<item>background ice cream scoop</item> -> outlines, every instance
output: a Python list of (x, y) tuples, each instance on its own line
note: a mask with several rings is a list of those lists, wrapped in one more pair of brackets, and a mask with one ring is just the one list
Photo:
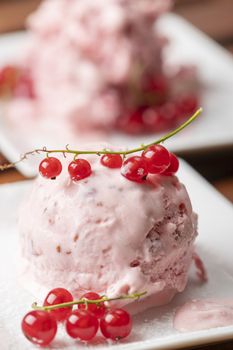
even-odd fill
[[(74, 133), (81, 130), (100, 129), (105, 130), (120, 129), (129, 133), (138, 133), (164, 130), (172, 127), (178, 122), (177, 118), (192, 113), (197, 106), (196, 97), (190, 99), (195, 74), (192, 69), (185, 73), (166, 74), (164, 70), (163, 48), (166, 41), (157, 31), (154, 26), (158, 17), (170, 8), (172, 2), (168, 0), (164, 1), (157, 0), (123, 1), (118, 0), (76, 1), (60, 0), (48, 0), (43, 2), (37, 11), (29, 17), (28, 24), (31, 36), (30, 42), (21, 64), (27, 71), (33, 83), (35, 95), (33, 99), (27, 98), (26, 104), (30, 106), (31, 119), (37, 123), (42, 120), (51, 120), (62, 128), (71, 129)], [(18, 98), (11, 104), (9, 113), (13, 120), (18, 120), (24, 118), (25, 106)], [(176, 98), (177, 92), (182, 98), (178, 105), (174, 105)], [(167, 100), (169, 105), (162, 106)], [(156, 106), (160, 106), (157, 110), (152, 110)], [(183, 99), (185, 94), (185, 104)]]

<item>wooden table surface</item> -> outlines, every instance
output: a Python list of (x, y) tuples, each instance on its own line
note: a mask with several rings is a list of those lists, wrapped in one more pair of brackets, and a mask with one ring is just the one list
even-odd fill
[[(233, 0), (176, 0), (175, 3), (174, 11), (182, 16), (191, 22), (223, 46), (228, 50), (233, 53)], [(185, 153), (179, 154), (187, 161), (209, 181), (227, 198), (233, 202), (233, 139), (232, 145), (226, 148), (207, 150), (200, 153)], [(0, 33), (21, 29), (26, 15), (36, 8), (40, 0), (0, 0)], [(17, 170), (11, 170), (0, 173), (0, 184), (24, 180), (24, 178)], [(199, 347), (199, 349), (206, 350), (233, 350), (233, 341), (224, 343)], [(6, 160), (0, 153), (0, 164)], [(228, 127), (223, 125), (222, 127)]]

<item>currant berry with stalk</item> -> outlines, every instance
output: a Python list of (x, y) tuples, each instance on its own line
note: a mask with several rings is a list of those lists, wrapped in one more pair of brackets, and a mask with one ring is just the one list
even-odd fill
[(123, 162), (122, 157), (120, 154), (104, 154), (106, 155), (102, 155), (101, 160), (101, 164), (106, 167), (111, 168), (121, 168)]
[[(50, 306), (54, 305), (73, 301), (73, 297), (70, 292), (66, 289), (62, 288), (55, 288), (49, 292), (44, 301), (43, 306)], [(69, 313), (72, 311), (72, 306), (68, 307), (70, 308), (60, 308), (50, 311), (51, 315), (58, 321), (64, 321)]]
[(57, 324), (54, 318), (48, 312), (39, 310), (33, 310), (26, 314), (23, 319), (21, 325), (22, 330), (26, 338), (34, 344), (42, 346), (46, 346), (50, 344), (54, 338), (57, 332)]
[(179, 168), (179, 161), (177, 157), (173, 153), (169, 153), (170, 159), (170, 164), (168, 168), (161, 174), (165, 175), (170, 176), (175, 174), (178, 170)]
[(143, 182), (148, 174), (148, 169), (147, 164), (143, 157), (139, 156), (132, 156), (124, 161), (122, 166), (121, 169), (121, 174), (126, 178), (129, 180), (137, 182)]
[[(106, 308), (103, 302), (99, 304), (80, 304), (78, 305), (78, 309), (83, 310), (85, 309), (89, 311), (97, 317), (98, 319), (103, 317), (105, 315), (106, 311)], [(81, 299), (92, 300), (96, 300), (101, 299), (101, 296), (98, 294), (94, 292), (88, 292), (83, 295), (82, 295)]]
[(81, 310), (77, 309), (70, 313), (67, 318), (66, 321), (65, 325), (66, 331), (69, 336), (73, 338), (77, 338), (83, 341), (88, 341), (92, 339), (93, 339), (97, 332), (99, 327), (99, 323), (97, 317), (89, 311), (87, 310)]
[(54, 157), (48, 157), (41, 161), (41, 162), (39, 166), (39, 171), (42, 177), (44, 177), (48, 179), (54, 179), (58, 176), (59, 176), (62, 170), (62, 165), (60, 160)]
[(91, 166), (89, 162), (85, 159), (80, 159), (82, 158), (78, 159), (77, 159), (71, 162), (68, 167), (68, 171), (70, 176), (73, 181), (78, 181), (85, 178), (90, 176), (92, 172)]
[(119, 340), (126, 337), (131, 333), (132, 327), (132, 322), (130, 314), (126, 311), (122, 309), (115, 309), (111, 310), (111, 308), (100, 321), (100, 328), (102, 333), (106, 338), (114, 340)]
[(164, 172), (170, 165), (170, 157), (169, 153), (167, 149), (161, 145), (153, 145), (149, 147), (144, 151), (143, 150), (142, 156), (146, 162), (148, 168), (148, 172), (152, 174), (160, 174)]

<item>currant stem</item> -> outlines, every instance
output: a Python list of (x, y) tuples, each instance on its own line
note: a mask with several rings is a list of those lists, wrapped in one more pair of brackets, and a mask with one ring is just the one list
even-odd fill
[(0, 165), (0, 170), (5, 170), (14, 167), (19, 163), (24, 160), (30, 155), (40, 154), (41, 153), (46, 153), (48, 157), (50, 153), (60, 153), (64, 155), (69, 154), (74, 154), (75, 158), (79, 155), (86, 154), (92, 154), (100, 156), (106, 154), (119, 154), (124, 157), (127, 155), (138, 152), (143, 151), (147, 148), (153, 145), (159, 144), (165, 141), (175, 135), (181, 131), (189, 125), (202, 113), (203, 109), (199, 108), (189, 119), (174, 130), (161, 137), (161, 138), (153, 142), (148, 144), (144, 144), (137, 148), (132, 149), (123, 151), (116, 151), (104, 149), (105, 150), (84, 150), (82, 151), (69, 149), (67, 144), (65, 149), (53, 150), (49, 150), (45, 147), (38, 149), (33, 150), (26, 153), (17, 161), (13, 163), (4, 165)]
[(87, 304), (85, 305), (92, 304), (99, 304), (105, 302), (120, 300), (133, 299), (138, 299), (147, 294), (146, 290), (145, 292), (129, 294), (130, 295), (122, 295), (117, 297), (109, 298), (105, 296), (99, 299), (95, 300), (90, 300), (83, 298), (84, 299), (75, 300), (71, 302), (69, 302), (48, 306), (38, 306), (36, 302), (32, 303), (32, 308), (36, 310), (50, 311), (61, 308), (69, 307), (74, 305), (83, 304)]
[(159, 139), (158, 140), (146, 145), (141, 145), (141, 147), (131, 150), (124, 154), (128, 154), (140, 151), (142, 151), (149, 147), (153, 145), (159, 144), (163, 142), (172, 137), (181, 131), (189, 125), (202, 113), (203, 109), (201, 108), (199, 108), (189, 119), (174, 130), (163, 136)]

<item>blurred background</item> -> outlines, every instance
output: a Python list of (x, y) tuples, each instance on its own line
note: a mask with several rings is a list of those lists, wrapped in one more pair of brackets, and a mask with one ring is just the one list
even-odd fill
[[(233, 52), (233, 0), (175, 0), (174, 12), (182, 16), (219, 43), (232, 52)], [(13, 31), (21, 29), (24, 27), (24, 23), (27, 16), (36, 9), (41, 2), (41, 0), (0, 0), (0, 31), (1, 33)]]
[[(172, 11), (184, 18), (206, 34), (229, 52), (233, 56), (233, 0), (174, 0), (175, 4)], [(228, 199), (233, 203), (233, 138), (232, 142), (226, 146), (201, 149), (190, 151), (177, 152), (178, 155), (183, 158), (190, 164), (200, 173), (218, 190)], [(0, 34), (11, 33), (24, 29), (25, 20), (29, 14), (35, 10), (41, 2), (41, 0), (0, 0)], [(0, 184), (19, 181), (26, 178), (15, 169), (11, 169), (0, 173)], [(224, 344), (205, 347), (206, 350), (211, 349), (216, 350), (233, 349), (233, 342)], [(0, 148), (0, 163), (4, 164), (7, 161), (1, 153)], [(226, 128), (229, 126), (221, 124), (221, 115), (219, 115), (219, 127)], [(0, 45), (0, 57), (2, 47)], [(232, 92), (233, 90), (233, 81), (232, 83)]]
[[(233, 0), (176, 0), (173, 11), (186, 19), (221, 45), (233, 55)], [(233, 140), (231, 145), (209, 150), (205, 148), (205, 150), (196, 152), (180, 152), (178, 155), (183, 157), (187, 161), (231, 201), (233, 201)], [(24, 22), (29, 13), (35, 10), (41, 1), (39, 0), (0, 0), (0, 33), (6, 33), (24, 29)], [(25, 178), (15, 170), (10, 170), (0, 174), (0, 183), (17, 181)], [(0, 163), (5, 161), (0, 152)], [(0, 56), (1, 54), (1, 46), (0, 48)]]

